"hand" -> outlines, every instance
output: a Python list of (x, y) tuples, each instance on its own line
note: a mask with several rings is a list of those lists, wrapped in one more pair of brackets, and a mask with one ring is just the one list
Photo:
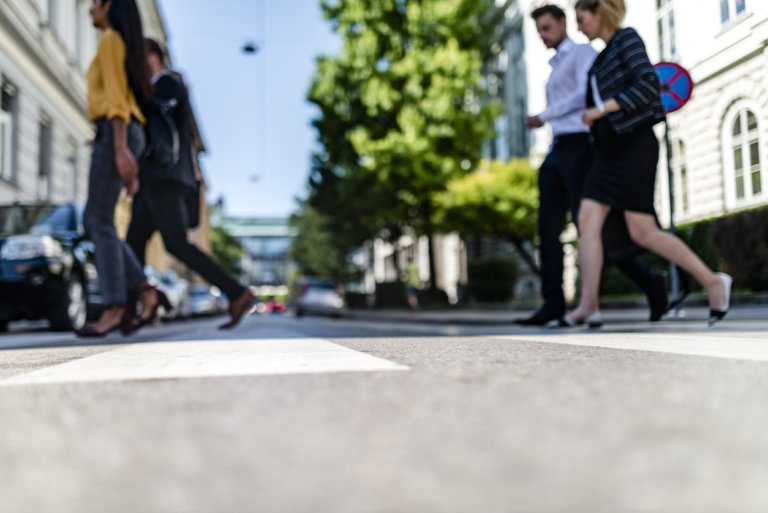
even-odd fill
[(596, 108), (590, 108), (585, 110), (582, 117), (582, 120), (587, 126), (592, 127), (595, 122), (603, 117), (603, 114)]
[(526, 126), (529, 129), (533, 129), (542, 127), (544, 123), (543, 122), (538, 116), (525, 116)]
[(115, 160), (119, 175), (128, 186), (134, 181), (138, 182), (137, 178), (138, 174), (138, 165), (133, 155), (127, 147), (123, 146), (115, 149)]
[(139, 180), (140, 179), (136, 178), (131, 181), (126, 183), (126, 192), (129, 197), (135, 196), (138, 192), (140, 187)]

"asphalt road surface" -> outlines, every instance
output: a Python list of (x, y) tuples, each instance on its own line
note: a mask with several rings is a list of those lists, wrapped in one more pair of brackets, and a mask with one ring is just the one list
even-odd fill
[(507, 326), (389, 323), (254, 315), (230, 333), (215, 329), (221, 318), (169, 323), (123, 339), (119, 334), (95, 342), (34, 330), (0, 335), (0, 513), (266, 512), (413, 513), (647, 513), (768, 512), (768, 318), (734, 319), (708, 331), (702, 319), (676, 320), (653, 325), (642, 322), (611, 323), (602, 330), (556, 332)]

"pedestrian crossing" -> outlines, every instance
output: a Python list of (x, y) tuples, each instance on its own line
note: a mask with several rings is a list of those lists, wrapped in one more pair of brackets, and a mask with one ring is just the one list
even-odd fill
[(530, 342), (550, 344), (648, 352), (761, 362), (768, 362), (768, 339), (728, 334), (715, 334), (709, 335), (666, 332), (635, 333), (585, 330), (581, 332), (561, 332), (549, 334), (504, 335), (496, 337), (498, 339), (517, 342)]
[(172, 379), (299, 374), (407, 371), (408, 367), (341, 346), (326, 340), (307, 338), (281, 338), (274, 339), (209, 340), (131, 344), (61, 364), (10, 377), (0, 382), (0, 386), (115, 381)]

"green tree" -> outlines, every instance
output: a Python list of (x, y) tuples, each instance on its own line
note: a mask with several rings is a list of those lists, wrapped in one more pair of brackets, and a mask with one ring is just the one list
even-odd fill
[(506, 163), (495, 161), (483, 161), (477, 171), (469, 175), (455, 179), (448, 183), (446, 190), (436, 196), (437, 220), (444, 229), (457, 231), (464, 234), (480, 235), (485, 234), (505, 239), (512, 243), (529, 266), (535, 272), (540, 272), (526, 244), (534, 242), (537, 230), (538, 194), (537, 173), (526, 160), (516, 159)]
[(327, 217), (305, 203), (301, 203), (300, 210), (291, 216), (291, 224), (296, 230), (296, 234), (293, 239), (290, 254), (291, 258), (297, 265), (301, 274), (309, 276), (334, 279), (339, 282), (348, 281), (352, 275), (353, 268), (346, 258), (353, 248), (348, 244), (340, 231), (332, 229), (331, 222)]
[(364, 240), (383, 235), (394, 242), (407, 226), (429, 237), (431, 286), (435, 287), (434, 253), (431, 244), (435, 226), (434, 196), (445, 189), (446, 183), (471, 171), (478, 161), (483, 140), (492, 133), (492, 121), (498, 111), (498, 104), (480, 102), (483, 35), (482, 17), (493, 4), (493, 0), (338, 0), (321, 2), (323, 12), (343, 41), (343, 48), (338, 55), (319, 58), (308, 99), (317, 105), (322, 115), (314, 122), (323, 150), (316, 155), (310, 180), (310, 204), (331, 219), (335, 229), (350, 225), (350, 237)]
[(210, 235), (212, 258), (228, 273), (235, 276), (239, 276), (242, 272), (240, 264), (240, 259), (244, 254), (244, 250), (235, 237), (230, 234), (223, 226), (217, 225), (212, 225), (210, 229)]

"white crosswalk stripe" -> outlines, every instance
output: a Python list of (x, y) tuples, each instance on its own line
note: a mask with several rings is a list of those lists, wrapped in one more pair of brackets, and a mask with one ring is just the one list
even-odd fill
[(320, 339), (247, 339), (243, 340), (214, 340), (136, 344), (125, 346), (62, 364), (11, 377), (0, 382), (3, 386), (53, 383), (191, 378), (210, 377), (383, 371), (408, 371), (408, 367), (363, 353)]
[(768, 362), (768, 340), (728, 335), (710, 336), (670, 333), (666, 334), (654, 333), (618, 333), (592, 331), (584, 333), (566, 333), (515, 335), (504, 335), (496, 338), (510, 341), (529, 342), (613, 349), (653, 352), (749, 361)]

